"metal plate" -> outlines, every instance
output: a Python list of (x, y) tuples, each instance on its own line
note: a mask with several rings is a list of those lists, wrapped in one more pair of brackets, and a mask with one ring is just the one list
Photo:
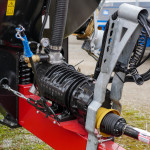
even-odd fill
[[(8, 48), (0, 47), (0, 71), (1, 71), (0, 75), (0, 79), (4, 78), (4, 77), (8, 78), (10, 86), (14, 89), (17, 90), (18, 88), (18, 73), (19, 73), (18, 69), (18, 65), (19, 55), (17, 51), (16, 53), (16, 49), (11, 49), (11, 50)], [(18, 115), (18, 97), (17, 97), (10, 92), (5, 90), (1, 88), (0, 89), (0, 104), (7, 112), (8, 113), (15, 119), (17, 119)]]
[[(75, 120), (64, 122), (59, 124), (51, 118), (50, 117), (46, 117), (43, 113), (38, 111), (31, 105), (25, 100), (21, 98), (19, 98), (19, 124), (25, 128), (38, 137), (56, 150), (84, 150), (86, 149), (87, 137), (87, 133), (84, 127)], [(123, 148), (112, 141), (108, 141), (106, 142), (100, 143), (98, 147), (98, 150), (116, 150), (116, 149), (120, 150), (124, 150)], [(20, 85), (19, 89), (21, 89), (19, 91), (28, 97), (32, 97), (34, 99), (38, 99), (38, 97), (30, 94), (28, 91), (30, 87), (29, 85), (24, 86)]]

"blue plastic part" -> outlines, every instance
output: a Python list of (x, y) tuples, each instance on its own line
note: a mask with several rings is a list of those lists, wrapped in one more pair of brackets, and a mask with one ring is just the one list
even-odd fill
[(24, 41), (22, 41), (23, 43), (25, 55), (27, 57), (32, 57), (33, 55), (33, 54), (30, 48), (26, 35), (23, 37)]
[[(22, 41), (24, 48), (25, 56), (28, 57), (32, 57), (33, 55), (33, 54), (30, 48), (26, 35), (24, 37), (20, 37), (24, 39), (24, 41)], [(18, 39), (20, 39), (19, 36), (18, 38), (16, 33), (15, 37)], [(16, 30), (20, 30), (21, 32), (21, 29), (20, 28), (16, 28)]]
[(16, 28), (16, 30), (20, 30), (21, 32), (21, 29), (20, 28)]
[(99, 27), (101, 27), (104, 32), (105, 28), (107, 21), (101, 20), (97, 20), (98, 26)]
[(146, 47), (150, 47), (150, 38), (148, 36), (147, 43)]

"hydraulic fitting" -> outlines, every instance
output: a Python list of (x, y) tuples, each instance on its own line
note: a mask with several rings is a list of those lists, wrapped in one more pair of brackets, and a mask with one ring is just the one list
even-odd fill
[[(32, 59), (34, 63), (39, 62), (43, 62), (49, 60), (49, 56), (45, 54), (46, 55), (42, 54), (44, 55), (41, 54), (39, 55), (34, 55), (33, 54)], [(25, 57), (24, 59), (27, 64), (28, 62), (28, 67), (32, 67), (31, 66), (30, 62), (29, 57)]]

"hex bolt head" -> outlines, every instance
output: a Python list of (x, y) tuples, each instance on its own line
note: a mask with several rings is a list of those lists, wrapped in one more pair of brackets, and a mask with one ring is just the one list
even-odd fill
[(53, 121), (53, 124), (56, 124), (56, 121)]
[(89, 142), (92, 142), (90, 141), (92, 140), (88, 139)]

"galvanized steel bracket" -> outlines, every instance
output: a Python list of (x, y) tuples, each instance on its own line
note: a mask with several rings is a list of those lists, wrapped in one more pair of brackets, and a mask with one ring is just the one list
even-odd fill
[[(90, 105), (89, 105), (87, 114), (86, 123), (86, 129), (88, 132), (88, 140), (86, 150), (97, 150), (98, 146), (98, 141), (96, 136), (94, 132), (95, 132), (95, 125), (97, 112), (98, 110), (102, 105), (105, 100), (106, 91), (107, 87), (108, 84), (115, 67), (118, 60), (126, 64), (127, 65), (132, 52), (138, 38), (140, 34), (142, 29), (138, 22), (138, 17), (140, 13), (147, 13), (147, 10), (139, 7), (127, 4), (122, 4), (119, 9), (118, 13), (118, 17), (115, 21), (110, 18), (110, 23), (108, 32), (107, 41), (105, 47), (105, 48), (101, 70), (96, 83), (95, 86), (94, 94), (94, 98)], [(118, 100), (122, 97), (121, 96), (123, 85), (117, 77), (115, 75), (112, 85), (111, 94), (111, 98), (114, 100)], [(125, 77), (125, 74), (119, 73), (122, 79), (123, 78)], [(119, 92), (120, 94), (117, 93)]]

